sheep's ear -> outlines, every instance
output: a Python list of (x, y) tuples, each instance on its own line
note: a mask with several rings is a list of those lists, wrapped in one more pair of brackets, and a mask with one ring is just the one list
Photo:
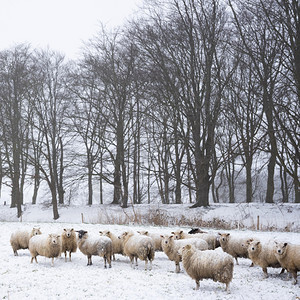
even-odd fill
[(283, 247), (286, 247), (288, 244), (289, 243), (284, 243)]
[(61, 235), (57, 235), (57, 238), (61, 237), (59, 236)]
[(227, 233), (226, 236), (229, 236), (230, 234), (231, 233)]
[(64, 228), (63, 230), (66, 231), (68, 230)]
[(49, 234), (49, 237), (52, 237), (52, 234)]
[(277, 245), (278, 245), (278, 242), (276, 241), (273, 242)]
[(255, 244), (258, 245), (260, 244), (260, 241), (259, 241)]
[(175, 234), (175, 232), (171, 232), (171, 234)]
[(74, 228), (71, 228), (71, 231), (74, 231)]
[(141, 234), (140, 230), (139, 232), (138, 230), (137, 233)]
[(103, 232), (101, 231), (98, 232), (101, 234), (103, 234)]
[(222, 235), (220, 232), (217, 234), (221, 236)]
[(181, 234), (184, 232), (181, 230), (180, 233)]
[(189, 244), (188, 243), (185, 247), (185, 249), (190, 250), (191, 249), (191, 245)]
[(145, 231), (145, 235), (149, 234), (148, 233), (148, 231)]

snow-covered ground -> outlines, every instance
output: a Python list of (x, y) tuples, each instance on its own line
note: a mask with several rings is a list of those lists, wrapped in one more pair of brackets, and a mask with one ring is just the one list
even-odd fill
[[(146, 229), (150, 232), (158, 232), (166, 235), (180, 226), (172, 226), (168, 227), (130, 224), (124, 225), (96, 224), (81, 223), (83, 213), (86, 222), (89, 218), (93, 219), (93, 215), (89, 209), (85, 208), (78, 210), (71, 208), (61, 211), (61, 220), (53, 222), (51, 208), (39, 212), (34, 210), (30, 207), (26, 209), (23, 218), (23, 222), (0, 222), (0, 253), (2, 260), (0, 271), (0, 298), (13, 300), (30, 299), (240, 299), (254, 299), (273, 300), (280, 299), (295, 300), (300, 298), (300, 284), (293, 285), (293, 280), (287, 277), (287, 274), (279, 275), (280, 269), (269, 268), (269, 278), (264, 279), (262, 270), (257, 266), (250, 268), (250, 259), (240, 259), (240, 264), (234, 266), (234, 274), (230, 294), (225, 293), (225, 285), (211, 280), (203, 280), (200, 284), (200, 290), (194, 290), (195, 282), (183, 271), (179, 274), (174, 273), (175, 263), (170, 261), (163, 252), (156, 252), (152, 270), (144, 271), (144, 262), (140, 261), (137, 270), (130, 267), (129, 259), (121, 255), (116, 255), (116, 261), (112, 261), (112, 269), (103, 269), (103, 259), (99, 257), (93, 257), (93, 266), (87, 266), (87, 258), (78, 250), (73, 255), (72, 262), (65, 262), (63, 258), (57, 258), (51, 268), (51, 259), (38, 256), (38, 264), (30, 264), (30, 254), (28, 250), (19, 250), (19, 256), (15, 257), (9, 242), (11, 233), (21, 228), (31, 228), (38, 225), (43, 233), (61, 232), (64, 228), (71, 227), (77, 230), (83, 229), (96, 234), (101, 230), (109, 229), (117, 234), (129, 229), (136, 231)], [(236, 229), (230, 231), (232, 235), (247, 236), (253, 236), (263, 239), (274, 239), (300, 244), (300, 234), (296, 232), (281, 232), (277, 231), (269, 232)], [(223, 218), (232, 219), (232, 213), (223, 208)], [(8, 213), (5, 218), (3, 212), (7, 210), (2, 206), (0, 210), (1, 220), (10, 218)], [(262, 207), (260, 215), (267, 214), (267, 209)], [(272, 213), (276, 209), (269, 209), (269, 218)], [(182, 209), (176, 208), (173, 213), (177, 210), (177, 215)], [(299, 209), (298, 211), (298, 221), (292, 219), (293, 222), (299, 222)], [(288, 215), (295, 216), (292, 211)], [(99, 214), (94, 210), (95, 217)], [(188, 230), (184, 225), (181, 229)], [(216, 232), (221, 230), (209, 229)], [(291, 222), (287, 217), (286, 222)]]

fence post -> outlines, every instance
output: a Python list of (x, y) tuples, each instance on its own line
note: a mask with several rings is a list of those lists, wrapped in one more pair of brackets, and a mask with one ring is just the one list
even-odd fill
[(261, 229), (260, 228), (260, 218), (258, 214), (257, 219), (257, 230)]

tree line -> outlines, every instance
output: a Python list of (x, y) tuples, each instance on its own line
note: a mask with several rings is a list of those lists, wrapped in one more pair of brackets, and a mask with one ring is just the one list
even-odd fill
[[(276, 191), (281, 202), (299, 202), (299, 169), (300, 48), (300, 8), (297, 0), (230, 0), (226, 2), (215, 0), (152, 0), (147, 2), (140, 14), (119, 28), (108, 30), (103, 26), (94, 38), (86, 43), (80, 59), (73, 61), (68, 60), (61, 54), (50, 49), (41, 50), (22, 44), (0, 52), (0, 192), (4, 185), (11, 187), (11, 207), (17, 207), (18, 217), (21, 216), (25, 186), (32, 186), (32, 204), (36, 203), (41, 185), (47, 184), (55, 220), (59, 218), (58, 205), (67, 203), (66, 196), (72, 201), (76, 187), (87, 190), (87, 204), (104, 203), (105, 190), (111, 187), (112, 203), (126, 207), (130, 204), (150, 203), (157, 197), (162, 204), (181, 203), (186, 199), (195, 207), (209, 205), (209, 196), (215, 203), (226, 201), (234, 204), (242, 194), (246, 202), (261, 201), (273, 204)], [(95, 199), (95, 188), (99, 191), (99, 198)]]

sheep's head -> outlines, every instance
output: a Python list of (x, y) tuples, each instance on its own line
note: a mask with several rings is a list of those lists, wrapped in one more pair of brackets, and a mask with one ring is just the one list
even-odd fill
[(147, 231), (137, 231), (139, 234), (149, 236), (149, 232)]
[(122, 240), (124, 242), (126, 242), (130, 237), (134, 235), (135, 234), (131, 231), (126, 231), (122, 233), (118, 238)]
[(172, 232), (171, 233), (174, 237), (175, 240), (178, 240), (182, 238), (183, 231), (181, 229), (180, 231)]
[(260, 253), (261, 251), (261, 245), (260, 241), (254, 241), (250, 242), (250, 243), (248, 247), (248, 253)]
[(186, 245), (182, 247), (178, 250), (178, 254), (182, 256), (183, 255), (186, 253), (188, 253), (192, 248), (193, 247), (189, 244)]
[(249, 244), (255, 240), (252, 238), (249, 239), (245, 241), (247, 242), (244, 242), (240, 245), (244, 248), (248, 248), (249, 245), (251, 245)]
[(54, 234), (49, 234), (49, 238), (52, 245), (56, 245), (60, 243), (59, 242), (60, 235)]
[(66, 237), (70, 238), (72, 235), (74, 231), (74, 230), (72, 227), (71, 229), (67, 228), (66, 230), (65, 228), (63, 233)]
[(76, 231), (78, 234), (78, 238), (81, 239), (85, 236), (83, 235), (85, 235), (89, 232), (82, 230)]
[(275, 242), (275, 253), (281, 256), (284, 256), (286, 253), (286, 251), (288, 243), (281, 243)]
[(39, 235), (43, 233), (42, 232), (41, 233), (40, 228), (35, 227), (32, 229), (31, 236)]
[(230, 235), (230, 233), (222, 233), (224, 234), (218, 233), (220, 237), (219, 238), (220, 243), (222, 244), (226, 244), (228, 242)]
[(174, 236), (173, 235), (167, 236), (165, 236), (161, 235), (162, 239), (162, 245), (169, 246), (172, 242), (174, 240)]

